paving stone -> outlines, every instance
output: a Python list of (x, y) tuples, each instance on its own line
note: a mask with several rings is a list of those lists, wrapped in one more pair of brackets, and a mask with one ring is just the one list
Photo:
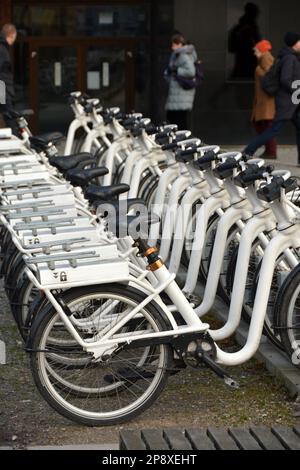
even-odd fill
[(103, 444), (99, 445), (95, 444), (88, 444), (86, 445), (75, 445), (53, 446), (30, 446), (26, 449), (29, 450), (93, 450), (97, 451), (104, 450), (119, 450), (119, 445), (117, 444)]

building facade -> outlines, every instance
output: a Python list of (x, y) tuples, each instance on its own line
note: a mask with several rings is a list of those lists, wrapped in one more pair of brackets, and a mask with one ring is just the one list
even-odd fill
[[(239, 53), (233, 47), (235, 27), (244, 19), (246, 0), (115, 0), (51, 0), (0, 0), (0, 25), (9, 22), (15, 23), (18, 30), (18, 39), (13, 51), (16, 83), (16, 104), (17, 108), (30, 107), (35, 110), (34, 127), (40, 130), (66, 129), (72, 115), (66, 104), (66, 97), (69, 92), (79, 89), (94, 97), (99, 97), (105, 106), (114, 105), (128, 111), (137, 110), (151, 116), (156, 122), (164, 120), (164, 106), (167, 89), (162, 73), (168, 62), (171, 35), (175, 31), (180, 31), (196, 46), (199, 57), (203, 62), (205, 77), (203, 85), (198, 89), (192, 119), (194, 133), (207, 142), (246, 144), (253, 132), (250, 120), (254, 86), (251, 65), (245, 70), (252, 60), (245, 51), (248, 38), (243, 38), (244, 44)], [(282, 45), (283, 36), (286, 31), (300, 31), (300, 0), (287, 0), (283, 3), (279, 0), (254, 0), (251, 7), (246, 7), (252, 16), (251, 20), (260, 36), (272, 40), (275, 55)], [(282, 143), (294, 142), (293, 131), (290, 127), (282, 137)]]

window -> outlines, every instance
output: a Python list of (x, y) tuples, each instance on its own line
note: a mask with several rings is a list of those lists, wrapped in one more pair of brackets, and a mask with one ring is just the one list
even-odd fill
[(96, 6), (77, 4), (70, 6), (62, 3), (54, 5), (49, 3), (42, 6), (38, 5), (18, 4), (14, 7), (14, 21), (17, 26), (19, 33), (25, 36), (75, 36), (132, 37), (150, 34), (150, 2), (142, 5), (102, 5)]

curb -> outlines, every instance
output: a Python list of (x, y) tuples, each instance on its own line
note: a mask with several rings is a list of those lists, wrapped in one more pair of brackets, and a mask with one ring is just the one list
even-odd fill
[(86, 445), (74, 445), (52, 446), (29, 446), (23, 449), (17, 449), (12, 447), (6, 446), (0, 447), (0, 452), (6, 450), (19, 450), (40, 451), (48, 451), (52, 450), (57, 451), (63, 450), (64, 451), (79, 451), (106, 451), (119, 450), (119, 444), (103, 444), (99, 445), (95, 444), (88, 444)]

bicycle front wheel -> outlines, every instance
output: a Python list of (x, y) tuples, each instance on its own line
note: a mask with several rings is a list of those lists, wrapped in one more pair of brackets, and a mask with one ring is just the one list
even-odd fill
[[(171, 359), (171, 351), (168, 345), (143, 346), (131, 349), (121, 347), (104, 362), (97, 361), (77, 344), (68, 332), (56, 311), (52, 308), (40, 314), (40, 321), (33, 330), (31, 368), (35, 382), (41, 394), (54, 409), (64, 416), (78, 423), (93, 426), (110, 425), (119, 423), (133, 418), (149, 407), (160, 394), (166, 382)], [(144, 300), (144, 295), (135, 289), (118, 285), (92, 286), (66, 292), (63, 296), (63, 302), (72, 314), (70, 318), (82, 338), (92, 343), (94, 338), (102, 329), (113, 327), (121, 317), (131, 311)], [(156, 304), (151, 303), (145, 307), (132, 319), (116, 332), (116, 336), (124, 334), (130, 338), (130, 334), (158, 332), (167, 328)]]

